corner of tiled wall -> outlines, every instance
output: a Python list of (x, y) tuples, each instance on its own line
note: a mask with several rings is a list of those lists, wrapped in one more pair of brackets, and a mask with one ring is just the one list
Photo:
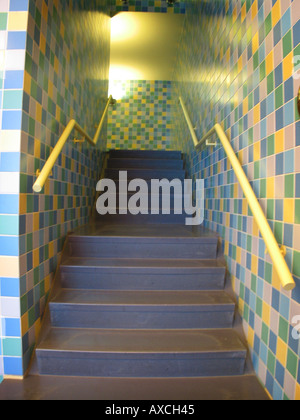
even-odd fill
[(0, 122), (1, 126), (0, 137), (0, 318), (1, 324), (0, 375), (23, 375), (22, 356), (22, 344), (20, 310), (19, 263), (19, 196), (20, 174), (20, 150), (22, 115), (23, 83), (25, 56), (28, 13), (28, 1), (1, 0), (0, 7)]

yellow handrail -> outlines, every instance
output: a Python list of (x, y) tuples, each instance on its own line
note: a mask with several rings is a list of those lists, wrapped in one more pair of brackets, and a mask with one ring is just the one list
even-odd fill
[(84, 137), (86, 141), (92, 145), (92, 146), (96, 146), (102, 129), (109, 106), (112, 102), (113, 99), (111, 95), (108, 100), (95, 135), (93, 139), (86, 133), (74, 119), (71, 120), (66, 127), (62, 135), (55, 146), (39, 175), (36, 181), (33, 186), (33, 191), (39, 193), (42, 189), (47, 179), (51, 173), (54, 165), (60, 154), (71, 133), (74, 129)]
[(246, 198), (249, 206), (255, 219), (262, 236), (265, 242), (267, 250), (271, 258), (283, 288), (288, 291), (294, 289), (295, 285), (295, 282), (284, 258), (283, 251), (279, 246), (262, 209), (255, 194), (243, 169), (223, 129), (220, 124), (216, 124), (197, 144), (196, 149), (199, 149), (204, 142), (215, 133), (217, 134), (220, 140), (238, 180)]

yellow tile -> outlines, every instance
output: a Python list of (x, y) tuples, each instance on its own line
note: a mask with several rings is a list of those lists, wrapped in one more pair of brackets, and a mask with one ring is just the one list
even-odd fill
[(300, 384), (296, 383), (295, 395), (295, 399), (296, 401), (300, 401)]
[(293, 52), (291, 52), (283, 61), (283, 81), (285, 81), (291, 77), (293, 77), (292, 76), (294, 72), (293, 56)]
[(254, 36), (252, 42), (252, 46), (253, 54), (258, 50), (259, 46), (259, 33), (257, 32)]
[(270, 177), (268, 178), (267, 179), (267, 199), (274, 198), (275, 188), (275, 186), (274, 177)]
[(257, 15), (258, 11), (258, 7), (257, 0), (254, 0), (254, 2), (251, 8), (251, 15), (253, 21), (254, 19)]
[(241, 264), (241, 249), (242, 248), (238, 247), (236, 249), (236, 262), (239, 264)]
[(20, 194), (19, 199), (19, 208), (20, 214), (26, 214), (27, 212), (27, 205), (26, 194)]
[(262, 318), (263, 322), (267, 325), (270, 325), (270, 312), (271, 314), (270, 306), (265, 302), (263, 302), (262, 314)]
[(283, 152), (284, 144), (284, 131), (283, 129), (281, 130), (276, 132), (275, 135), (275, 154)]
[(234, 23), (236, 21), (237, 17), (237, 6), (235, 6), (233, 10), (233, 12), (232, 16), (233, 22), (231, 23)]
[(288, 347), (287, 349), (287, 344), (283, 342), (283, 340), (279, 337), (278, 336), (277, 343), (277, 347), (276, 356), (279, 361), (283, 366), (284, 367), (286, 366), (287, 358), (287, 353)]
[(42, 16), (45, 21), (46, 22), (47, 22), (48, 16), (48, 7), (46, 3), (44, 2), (46, 1), (43, 1), (42, 8)]
[(42, 121), (42, 107), (37, 101), (36, 106), (36, 119), (40, 124)]
[(284, 223), (288, 223), (293, 224), (294, 222), (294, 216), (295, 200), (292, 198), (285, 198), (284, 201)]
[(39, 229), (39, 213), (34, 213), (33, 216), (33, 231), (38, 231)]
[(254, 142), (253, 149), (253, 156), (254, 162), (260, 160), (260, 142), (256, 142), (255, 144)]
[(8, 15), (8, 31), (27, 31), (28, 19), (28, 12), (22, 11), (24, 12), (9, 12)]
[(21, 318), (21, 329), (22, 335), (23, 337), (28, 330), (28, 312), (26, 312)]
[(35, 268), (39, 266), (39, 249), (37, 248), (38, 249), (34, 249), (33, 252), (33, 267)]
[(24, 88), (25, 92), (29, 95), (31, 95), (31, 77), (27, 71), (25, 71), (24, 74)]
[(41, 143), (40, 140), (36, 139), (34, 141), (34, 155), (36, 158), (40, 158)]
[(242, 7), (241, 12), (241, 22), (243, 22), (245, 20), (246, 16), (246, 1)]
[(258, 260), (257, 256), (253, 255), (252, 254), (252, 259), (251, 270), (253, 274), (257, 275), (258, 269), (257, 271), (258, 265)]
[(45, 56), (46, 46), (46, 40), (42, 32), (41, 31), (40, 38), (40, 47), (41, 51)]
[(254, 346), (254, 331), (249, 325), (248, 327), (248, 335), (247, 340), (250, 347), (253, 348)]
[(253, 111), (254, 115), (254, 124), (258, 124), (260, 121), (260, 104), (258, 104), (254, 107)]
[(273, 49), (266, 58), (266, 72), (268, 76), (273, 70), (274, 68), (274, 58)]
[(276, 24), (277, 24), (281, 17), (281, 0), (277, 0), (277, 1), (272, 9), (272, 24), (273, 28), (274, 28)]

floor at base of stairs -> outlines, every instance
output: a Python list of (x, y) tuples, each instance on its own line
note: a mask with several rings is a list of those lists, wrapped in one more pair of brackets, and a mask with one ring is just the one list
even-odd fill
[(175, 401), (220, 400), (268, 400), (268, 397), (255, 375), (248, 375), (224, 377), (194, 378), (92, 378), (29, 375), (23, 380), (17, 380), (5, 379), (0, 386), (0, 400), (86, 400), (119, 401), (134, 400), (139, 401), (171, 400)]

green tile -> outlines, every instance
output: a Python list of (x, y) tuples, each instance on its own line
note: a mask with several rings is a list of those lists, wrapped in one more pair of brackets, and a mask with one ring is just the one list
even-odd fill
[(3, 101), (3, 109), (12, 110), (18, 109), (22, 109), (22, 105), (23, 91), (21, 90), (6, 90), (5, 92), (4, 90)]
[(294, 378), (296, 379), (297, 375), (297, 372), (298, 358), (296, 354), (288, 348), (287, 357), (287, 365), (286, 367), (287, 369)]
[(268, 345), (269, 341), (269, 329), (267, 325), (263, 322), (262, 323), (261, 338), (263, 342), (267, 345)]
[(294, 174), (290, 174), (285, 176), (285, 198), (293, 198), (294, 196), (295, 191), (294, 190), (294, 181), (295, 177)]
[(288, 340), (289, 328), (289, 324), (283, 317), (279, 316), (279, 325), (278, 334), (281, 339), (282, 339), (286, 344)]
[(258, 296), (256, 299), (256, 313), (261, 319), (262, 317), (263, 303), (262, 298), (261, 300)]
[(267, 90), (268, 96), (274, 89), (274, 72), (271, 72), (267, 77)]
[(20, 338), (3, 338), (2, 341), (3, 351), (3, 355), (6, 356), (11, 356), (18, 357), (22, 356), (22, 339)]
[(300, 199), (295, 199), (295, 222), (296, 224), (300, 224)]
[(300, 252), (295, 250), (294, 249), (293, 256), (293, 274), (300, 278)]
[(266, 76), (266, 63), (267, 62), (263, 61), (260, 66), (260, 81), (262, 82)]
[(276, 359), (273, 353), (272, 353), (270, 349), (268, 352), (267, 365), (267, 367), (270, 372), (272, 375), (273, 376), (275, 375), (275, 371)]
[(272, 17), (271, 12), (270, 12), (265, 21), (265, 32), (266, 36), (271, 32), (272, 28)]
[(19, 233), (19, 216), (17, 215), (0, 215), (0, 235), (18, 235)]
[(267, 155), (270, 156), (274, 154), (275, 152), (275, 137), (276, 136), (272, 135), (268, 137), (267, 142)]
[(276, 109), (280, 108), (283, 104), (283, 85), (280, 85), (275, 91), (275, 107)]
[(8, 13), (0, 13), (0, 30), (6, 30), (7, 28)]
[(283, 38), (282, 42), (283, 48), (283, 58), (285, 58), (292, 50), (292, 31), (290, 30)]

